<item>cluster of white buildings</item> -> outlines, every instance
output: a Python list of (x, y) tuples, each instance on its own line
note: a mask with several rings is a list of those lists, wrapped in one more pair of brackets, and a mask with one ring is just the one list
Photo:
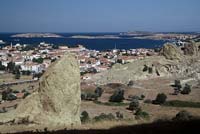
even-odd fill
[[(36, 47), (29, 50), (23, 49), (27, 47), (27, 45), (19, 45), (21, 44), (12, 45), (4, 47), (0, 50), (0, 60), (6, 68), (9, 62), (13, 62), (21, 67), (21, 71), (30, 71), (36, 73), (43, 72), (41, 71), (46, 70), (53, 60), (55, 60), (61, 57), (65, 52), (69, 52), (74, 53), (76, 54), (80, 64), (80, 72), (84, 74), (90, 73), (91, 74), (107, 70), (112, 67), (112, 65), (118, 62), (124, 64), (128, 62), (132, 62), (134, 60), (141, 59), (148, 55), (149, 54), (154, 54), (153, 50), (149, 49), (139, 49), (123, 50), (119, 50), (115, 49), (108, 51), (102, 51), (102, 52), (94, 50), (89, 50), (80, 45), (76, 47), (72, 48), (70, 48), (66, 46), (59, 46), (58, 48), (54, 49), (51, 44), (49, 44), (42, 42)], [(43, 63), (36, 62), (35, 63), (33, 59), (42, 59)]]

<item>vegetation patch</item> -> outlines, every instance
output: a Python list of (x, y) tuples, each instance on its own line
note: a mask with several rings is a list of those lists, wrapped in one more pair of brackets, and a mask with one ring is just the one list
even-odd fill
[(92, 101), (96, 104), (110, 106), (128, 106), (129, 104), (130, 103), (125, 103), (121, 102), (117, 103), (119, 102), (104, 102), (96, 101)]
[(172, 101), (168, 101), (163, 104), (163, 106), (179, 107), (187, 107), (196, 108), (200, 108), (200, 102), (195, 102), (187, 101), (173, 100)]

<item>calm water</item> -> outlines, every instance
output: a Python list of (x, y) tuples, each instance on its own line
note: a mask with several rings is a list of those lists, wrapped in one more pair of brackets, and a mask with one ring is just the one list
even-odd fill
[(115, 48), (115, 43), (118, 50), (119, 49), (124, 49), (143, 48), (153, 48), (161, 46), (165, 43), (165, 41), (159, 40), (139, 39), (132, 39), (125, 37), (123, 37), (119, 39), (79, 39), (69, 38), (70, 36), (77, 35), (87, 35), (92, 36), (111, 35), (117, 35), (120, 33), (66, 33), (58, 34), (63, 36), (63, 38), (13, 38), (9, 36), (13, 35), (15, 34), (7, 33), (5, 34), (1, 33), (0, 36), (0, 40), (7, 42), (7, 44), (13, 43), (13, 45), (17, 43), (23, 44), (27, 44), (36, 45), (40, 43), (40, 42), (44, 42), (53, 44), (58, 45), (63, 45), (74, 46), (78, 44), (82, 44), (84, 46), (89, 49), (102, 50), (112, 49)]

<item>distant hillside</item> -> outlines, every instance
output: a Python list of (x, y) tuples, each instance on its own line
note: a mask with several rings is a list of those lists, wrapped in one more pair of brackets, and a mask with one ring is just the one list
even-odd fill
[(56, 34), (50, 33), (22, 33), (24, 34), (19, 34), (13, 35), (10, 37), (17, 38), (15, 37), (24, 38), (61, 38), (62, 36)]

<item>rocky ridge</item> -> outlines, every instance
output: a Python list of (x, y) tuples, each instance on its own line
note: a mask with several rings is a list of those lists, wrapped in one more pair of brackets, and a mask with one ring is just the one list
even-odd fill
[(200, 71), (200, 61), (199, 53), (200, 43), (196, 43), (192, 42), (194, 43), (189, 43), (182, 47), (178, 47), (172, 44), (168, 43), (164, 45), (160, 52), (160, 56), (158, 56), (146, 57), (145, 59), (133, 61), (133, 62), (124, 65), (118, 64), (114, 65), (111, 69), (102, 73), (93, 76), (92, 79), (97, 82), (96, 83), (100, 85), (108, 83), (122, 83), (126, 84), (131, 80), (137, 80), (161, 77), (185, 78), (191, 77), (189, 78), (200, 79), (198, 74)]

